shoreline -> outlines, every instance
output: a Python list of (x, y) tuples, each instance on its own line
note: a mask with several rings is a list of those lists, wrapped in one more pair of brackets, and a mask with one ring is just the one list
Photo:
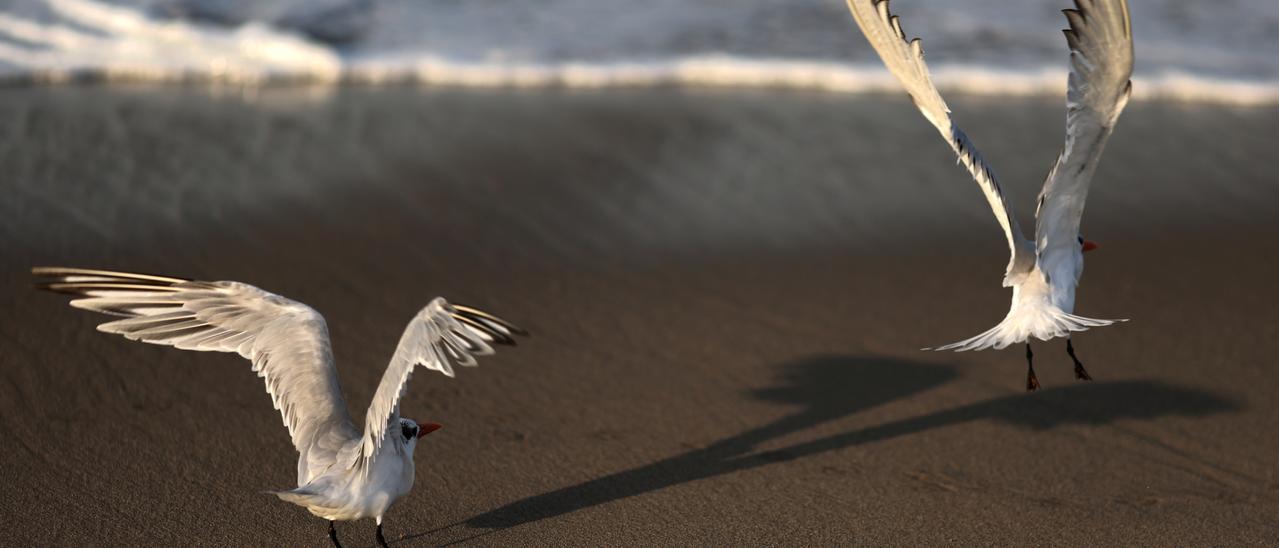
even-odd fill
[[(159, 75), (149, 70), (115, 69), (86, 69), (0, 74), (0, 89), (79, 87), (238, 90), (248, 93), (267, 91), (316, 90), (332, 93), (345, 89), (377, 90), (402, 88), (423, 92), (597, 92), (613, 90), (631, 92), (678, 90), (686, 92), (767, 93), (817, 93), (848, 97), (900, 97), (900, 84), (876, 64), (862, 65), (814, 59), (756, 59), (711, 55), (665, 61), (474, 66), (433, 58), (400, 67), (346, 67), (337, 74), (248, 73), (236, 75), (187, 72)], [(1132, 103), (1171, 104), (1268, 108), (1279, 106), (1279, 81), (1219, 78), (1172, 71), (1154, 75), (1136, 74)], [(934, 70), (936, 84), (945, 97), (1008, 99), (1051, 99), (1064, 96), (1066, 69), (1057, 67), (1028, 70), (1004, 70), (978, 66), (944, 65)]]

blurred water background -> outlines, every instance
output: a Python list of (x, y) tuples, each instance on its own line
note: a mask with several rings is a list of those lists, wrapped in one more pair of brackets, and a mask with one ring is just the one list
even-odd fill
[[(0, 0), (0, 76), (12, 82), (80, 80), (189, 81), (249, 84), (278, 81), (442, 84), (487, 87), (642, 87), (680, 85), (825, 89), (845, 92), (896, 91), (896, 83), (884, 72), (838, 0), (342, 0)], [(1137, 97), (1252, 104), (1279, 102), (1279, 2), (1271, 0), (1188, 2), (1181, 0), (1131, 0), (1137, 51)], [(909, 36), (922, 36), (939, 86), (979, 95), (1060, 95), (1066, 67), (1061, 9), (1071, 4), (1061, 1), (966, 0), (949, 2), (900, 0), (892, 4)]]

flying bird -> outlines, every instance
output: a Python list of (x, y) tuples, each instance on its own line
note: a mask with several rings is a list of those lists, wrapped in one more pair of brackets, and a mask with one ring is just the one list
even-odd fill
[(476, 356), (492, 354), (494, 344), (514, 345), (514, 336), (527, 334), (524, 330), (482, 311), (436, 298), (419, 311), (406, 327), (365, 415), (362, 432), (352, 421), (339, 386), (325, 318), (307, 305), (234, 281), (200, 281), (166, 276), (61, 267), (33, 267), (38, 288), (77, 296), (71, 306), (121, 318), (98, 325), (97, 330), (139, 341), (198, 351), (234, 352), (251, 361), (253, 370), (264, 380), (275, 408), (279, 410), (298, 454), (297, 488), (272, 492), (279, 498), (298, 505), (329, 522), (328, 535), (334, 546), (340, 546), (334, 521), (375, 518), (377, 543), (386, 546), (381, 523), (390, 505), (410, 491), (415, 475), (413, 456), (418, 440), (441, 426), (400, 417), (400, 402), (414, 369), (419, 365), (453, 377), (453, 365), (474, 366)]
[(1092, 380), (1075, 353), (1070, 333), (1124, 321), (1087, 318), (1073, 314), (1076, 288), (1083, 269), (1083, 253), (1097, 247), (1080, 234), (1080, 223), (1089, 186), (1104, 147), (1131, 94), (1133, 47), (1128, 7), (1125, 0), (1075, 0), (1076, 8), (1063, 10), (1070, 28), (1063, 30), (1070, 53), (1070, 72), (1068, 77), (1065, 143), (1039, 194), (1033, 242), (1024, 235), (994, 173), (965, 134), (952, 122), (948, 107), (932, 83), (919, 39), (907, 40), (898, 18), (889, 12), (888, 0), (847, 0), (855, 20), (890, 72), (900, 81), (922, 115), (941, 133), (983, 192), (1007, 240), (1011, 254), (1002, 284), (1013, 289), (1010, 311), (998, 325), (974, 337), (932, 349), (960, 351), (1003, 348), (1016, 343), (1026, 343), (1027, 391), (1040, 387), (1034, 371), (1030, 337), (1045, 341), (1065, 336), (1067, 353), (1074, 363), (1077, 380)]

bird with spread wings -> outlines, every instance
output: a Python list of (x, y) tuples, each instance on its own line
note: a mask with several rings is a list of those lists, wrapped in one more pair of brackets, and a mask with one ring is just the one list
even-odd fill
[(920, 39), (907, 40), (898, 17), (890, 13), (888, 0), (847, 0), (854, 19), (891, 73), (899, 80), (921, 113), (940, 133), (981, 188), (1007, 241), (1011, 254), (1002, 283), (1013, 290), (1010, 311), (998, 325), (972, 338), (933, 349), (962, 351), (1004, 347), (1025, 342), (1028, 366), (1027, 390), (1038, 389), (1029, 340), (1065, 337), (1077, 379), (1092, 379), (1075, 354), (1071, 333), (1119, 322), (1074, 315), (1075, 293), (1083, 268), (1083, 253), (1097, 247), (1080, 234), (1080, 223), (1089, 187), (1105, 144), (1131, 94), (1133, 47), (1129, 10), (1125, 0), (1076, 0), (1076, 8), (1063, 10), (1070, 28), (1063, 30), (1070, 53), (1070, 69), (1067, 85), (1066, 133), (1064, 146), (1039, 193), (1034, 241), (1026, 238), (992, 170), (965, 134), (952, 121), (949, 109), (931, 81)]
[(128, 339), (187, 350), (236, 353), (249, 360), (281, 414), (298, 455), (297, 488), (274, 492), (278, 497), (308, 509), (313, 514), (329, 521), (329, 537), (335, 546), (340, 546), (333, 521), (375, 518), (377, 542), (386, 547), (381, 522), (390, 505), (411, 490), (415, 476), (413, 454), (419, 439), (441, 426), (433, 423), (421, 423), (400, 416), (400, 403), (412, 373), (418, 365), (453, 377), (453, 365), (474, 366), (476, 356), (492, 354), (494, 344), (514, 345), (514, 337), (527, 332), (486, 312), (436, 299), (420, 310), (406, 327), (366, 413), (361, 431), (352, 422), (339, 384), (325, 319), (306, 305), (237, 281), (199, 281), (168, 276), (60, 267), (33, 268), (39, 288), (76, 296), (70, 305), (119, 318), (99, 325), (98, 331), (122, 335)]

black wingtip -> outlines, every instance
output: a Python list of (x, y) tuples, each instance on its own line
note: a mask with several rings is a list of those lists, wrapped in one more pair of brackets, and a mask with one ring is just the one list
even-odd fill
[(474, 321), (482, 323), (490, 323), (499, 327), (513, 335), (526, 336), (530, 335), (528, 331), (508, 321), (473, 307), (457, 304), (452, 305), (454, 314), (464, 316)]
[(1074, 29), (1063, 29), (1062, 31), (1066, 39), (1069, 49), (1073, 51), (1079, 51), (1080, 47), (1079, 39), (1078, 35)]
[(46, 282), (32, 282), (32, 288), (36, 290), (62, 294), (76, 294), (76, 292), (64, 289), (55, 288), (54, 284)]
[(1076, 9), (1063, 9), (1062, 12), (1065, 16), (1072, 29), (1080, 29), (1087, 25), (1087, 19), (1083, 11)]
[(515, 346), (515, 340), (510, 336), (499, 329), (480, 320), (465, 314), (459, 311), (454, 310), (450, 314), (453, 318), (482, 333), (490, 338), (492, 343), (507, 346)]

